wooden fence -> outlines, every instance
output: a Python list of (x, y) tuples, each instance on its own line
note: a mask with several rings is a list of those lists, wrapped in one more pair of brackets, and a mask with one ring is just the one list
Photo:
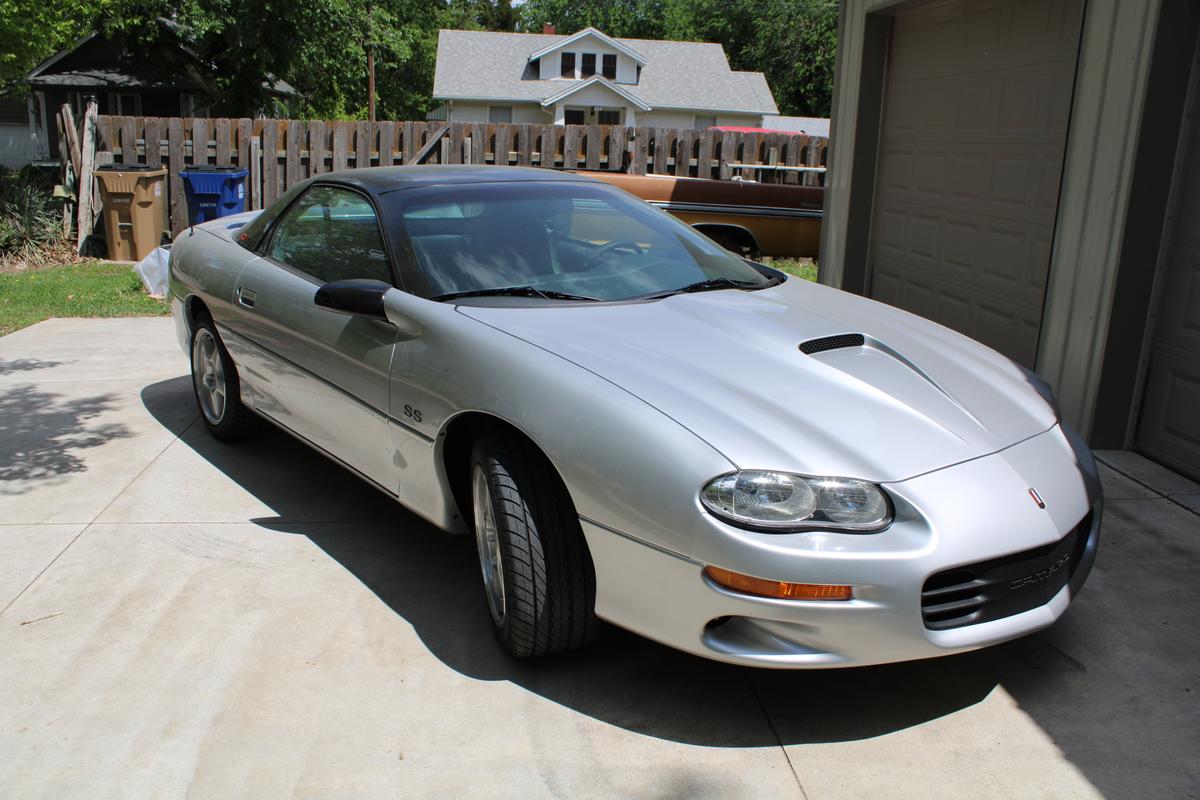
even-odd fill
[(828, 140), (800, 135), (641, 127), (425, 122), (343, 122), (262, 119), (125, 117), (97, 115), (95, 121), (93, 164), (127, 163), (163, 165), (169, 169), (169, 220), (173, 235), (188, 226), (181, 171), (192, 165), (226, 165), (247, 168), (247, 209), (258, 209), (271, 202), (296, 182), (321, 173), (350, 168), (420, 163), (521, 165), (565, 169), (610, 170), (623, 172), (822, 185)]

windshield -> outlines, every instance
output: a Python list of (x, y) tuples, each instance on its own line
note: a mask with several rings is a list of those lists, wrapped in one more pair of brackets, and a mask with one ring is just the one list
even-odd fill
[(504, 293), (557, 301), (598, 300), (612, 301), (667, 294), (704, 283), (706, 288), (759, 288), (775, 282), (747, 263), (673, 217), (611, 187), (586, 183), (533, 182), (476, 184), (419, 191), (404, 200), (401, 210), (403, 225), (410, 240), (427, 297), (443, 298)]

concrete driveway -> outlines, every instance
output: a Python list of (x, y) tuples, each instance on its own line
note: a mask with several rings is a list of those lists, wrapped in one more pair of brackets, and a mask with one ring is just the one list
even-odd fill
[(281, 433), (235, 448), (211, 440), (198, 420), (187, 372), (168, 319), (52, 320), (0, 339), (0, 792), (3, 798), (456, 797), (1196, 797), (1200, 779), (1200, 488), (1129, 453), (1105, 454), (1108, 502), (1100, 557), (1087, 589), (1055, 628), (1017, 642), (964, 656), (878, 668), (808, 673), (747, 670), (688, 657), (612, 628), (588, 651), (529, 664), (513, 662), (493, 644), (471, 541), (442, 534)]

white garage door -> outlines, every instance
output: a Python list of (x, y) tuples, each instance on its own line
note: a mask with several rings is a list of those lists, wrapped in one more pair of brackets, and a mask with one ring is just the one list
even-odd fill
[(870, 296), (950, 326), (1032, 367), (1036, 354), (1082, 16), (1082, 0), (967, 0), (914, 7), (895, 18), (886, 81), (870, 259)]
[(1145, 394), (1136, 445), (1149, 455), (1200, 481), (1200, 127), (1195, 119), (1200, 107), (1197, 84), (1200, 80), (1194, 69), (1189, 130), (1184, 144), (1165, 254), (1165, 268), (1155, 323)]

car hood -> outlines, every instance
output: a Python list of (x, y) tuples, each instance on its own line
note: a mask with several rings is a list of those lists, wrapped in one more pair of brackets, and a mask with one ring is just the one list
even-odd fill
[[(840, 475), (881, 482), (901, 480), (999, 450), (1051, 428), (1056, 422), (1056, 410), (1025, 372), (1003, 356), (951, 330), (889, 306), (797, 278), (759, 291), (727, 290), (677, 295), (654, 301), (598, 305), (558, 304), (517, 307), (461, 305), (459, 312), (551, 352), (622, 387), (701, 437), (740, 468), (765, 468), (819, 475)], [(800, 348), (804, 342), (843, 334), (863, 334), (862, 346), (852, 337), (844, 346), (807, 355)]]

